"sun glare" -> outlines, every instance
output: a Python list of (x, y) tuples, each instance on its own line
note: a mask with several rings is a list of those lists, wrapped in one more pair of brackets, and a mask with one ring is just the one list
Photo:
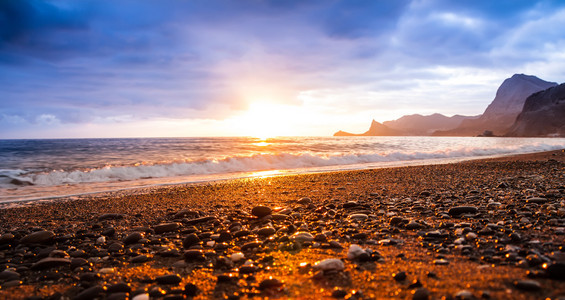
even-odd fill
[(256, 137), (262, 141), (266, 141), (269, 138), (280, 136), (291, 135), (290, 123), (292, 110), (289, 106), (265, 102), (257, 102), (251, 104), (245, 113), (235, 118), (235, 124), (241, 133), (242, 135)]

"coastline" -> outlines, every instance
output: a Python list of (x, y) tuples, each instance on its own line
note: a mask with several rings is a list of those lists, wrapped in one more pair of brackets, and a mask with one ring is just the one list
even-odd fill
[[(141, 190), (82, 196), (77, 199), (53, 201), (0, 210), (0, 265), (13, 271), (12, 280), (1, 279), (0, 298), (22, 299), (30, 295), (45, 297), (57, 295), (76, 297), (88, 291), (107, 298), (119, 293), (165, 295), (172, 299), (194, 295), (197, 299), (266, 296), (284, 298), (315, 299), (341, 296), (373, 299), (414, 297), (418, 299), (454, 297), (465, 290), (477, 298), (488, 296), (495, 299), (524, 299), (555, 298), (565, 295), (564, 268), (565, 203), (565, 154), (562, 150), (473, 160), (448, 164), (384, 168), (236, 179), (183, 185), (159, 186)], [(40, 229), (54, 234), (47, 239), (28, 243), (23, 238)], [(324, 269), (315, 263), (327, 258), (341, 259), (343, 267)], [(260, 218), (253, 215), (253, 208), (260, 205), (276, 210)], [(352, 244), (361, 246), (365, 253), (348, 260), (348, 249)], [(231, 255), (240, 252), (253, 262), (252, 267), (231, 259)], [(467, 212), (453, 215), (450, 210), (456, 207), (473, 207)], [(190, 245), (184, 240), (195, 234), (198, 241)], [(39, 262), (50, 257), (60, 259), (44, 265)], [(133, 242), (129, 238), (137, 232), (141, 237)], [(94, 274), (95, 280), (86, 280), (84, 274)], [(171, 282), (158, 276), (169, 274)], [(309, 233), (297, 239), (296, 232)], [(404, 272), (406, 279), (395, 276)], [(162, 232), (163, 224), (171, 228)]]

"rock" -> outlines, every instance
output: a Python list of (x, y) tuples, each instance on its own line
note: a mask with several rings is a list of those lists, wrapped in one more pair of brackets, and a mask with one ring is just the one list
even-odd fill
[(52, 241), (55, 236), (55, 234), (51, 231), (36, 231), (22, 238), (20, 241), (21, 244), (40, 244), (47, 243), (51, 241)]
[(139, 255), (134, 257), (133, 257), (128, 260), (132, 263), (143, 263), (148, 261), (149, 259), (150, 258), (146, 255)]
[(1, 272), (0, 273), (0, 281), (6, 281), (19, 280), (20, 278), (20, 274), (17, 272), (9, 270), (5, 270)]
[(531, 198), (525, 199), (526, 203), (530, 203), (543, 204), (549, 202), (549, 200), (545, 198), (537, 197), (533, 197)]
[(402, 271), (403, 272), (394, 273), (393, 276), (394, 280), (399, 281), (404, 281), (407, 277), (406, 272)]
[(258, 235), (261, 236), (267, 237), (272, 235), (276, 233), (276, 230), (274, 228), (270, 227), (266, 227), (259, 229), (257, 232)]
[(195, 233), (194, 233), (187, 235), (183, 240), (183, 248), (186, 249), (190, 248), (191, 246), (199, 244), (201, 240), (200, 239)]
[(241, 250), (244, 251), (250, 250), (262, 246), (263, 243), (259, 241), (250, 241), (241, 246)]
[(184, 288), (183, 290), (183, 294), (189, 297), (194, 297), (198, 294), (199, 290), (197, 286), (195, 284), (191, 283), (187, 283)]
[(164, 223), (156, 225), (154, 228), (153, 228), (156, 234), (161, 234), (163, 233), (175, 231), (179, 229), (180, 228), (180, 224), (178, 223)]
[(347, 291), (344, 290), (339, 288), (337, 288), (333, 291), (331, 296), (334, 298), (343, 298), (347, 295)]
[(426, 288), (420, 287), (415, 290), (412, 299), (415, 300), (426, 300), (430, 299), (430, 293)]
[(357, 213), (349, 215), (349, 219), (355, 221), (362, 221), (368, 219), (368, 215), (360, 213)]
[(472, 300), (476, 299), (472, 293), (473, 292), (471, 292), (467, 290), (460, 290), (462, 291), (458, 291), (455, 295), (455, 299), (460, 300)]
[(86, 289), (81, 292), (74, 297), (73, 300), (89, 300), (97, 298), (101, 296), (104, 292), (104, 288), (100, 286), (96, 285)]
[(565, 262), (557, 262), (559, 263), (554, 263), (548, 266), (546, 272), (549, 278), (556, 280), (565, 280)]
[(198, 250), (194, 249), (193, 250), (189, 250), (185, 251), (183, 255), (184, 259), (188, 262), (193, 261), (203, 261), (205, 260), (205, 256), (202, 250)]
[(259, 286), (259, 290), (263, 291), (268, 290), (280, 290), (284, 284), (283, 282), (275, 278), (270, 277), (267, 279), (265, 279), (260, 282)]
[(356, 259), (360, 256), (367, 253), (366, 252), (366, 251), (362, 249), (359, 245), (353, 244), (349, 247), (347, 255), (347, 259), (351, 260), (355, 260)]
[(128, 284), (124, 282), (120, 282), (111, 285), (107, 287), (106, 292), (106, 293), (110, 294), (117, 293), (130, 293), (131, 291), (131, 286)]
[(105, 213), (107, 214), (103, 214), (98, 217), (99, 220), (112, 220), (123, 219), (124, 217), (124, 215), (116, 213)]
[(436, 265), (448, 265), (449, 263), (450, 262), (444, 259), (436, 259), (438, 260), (434, 260), (433, 263)]
[(134, 232), (125, 237), (123, 241), (126, 245), (136, 243), (144, 237), (142, 233), (138, 232)]
[(260, 218), (264, 217), (271, 214), (272, 213), (272, 209), (268, 207), (264, 206), (255, 206), (252, 210), (252, 214)]
[(70, 259), (62, 258), (57, 258), (49, 257), (40, 260), (32, 265), (31, 269), (35, 269), (39, 270), (52, 268), (62, 266), (70, 266), (71, 262), (71, 260)]
[(316, 262), (313, 267), (313, 268), (324, 271), (341, 271), (345, 269), (345, 266), (342, 260), (338, 259), (324, 259), (324, 260)]
[(175, 274), (167, 274), (169, 275), (164, 275), (156, 277), (155, 280), (157, 283), (162, 284), (178, 284), (182, 281), (181, 277)]
[(478, 212), (478, 210), (476, 207), (470, 206), (458, 206), (450, 209), (449, 208), (448, 214), (452, 216), (457, 216), (463, 214), (474, 214)]
[(150, 295), (147, 293), (141, 293), (143, 294), (139, 294), (131, 298), (131, 300), (150, 300)]
[(15, 238), (14, 234), (10, 233), (5, 233), (0, 236), (0, 245), (7, 244), (11, 243)]
[(514, 285), (517, 289), (527, 291), (537, 291), (542, 289), (540, 283), (534, 280), (519, 280), (514, 282)]
[(293, 241), (299, 242), (302, 243), (306, 242), (310, 242), (314, 240), (314, 236), (311, 234), (307, 232), (296, 232), (296, 233), (292, 235), (290, 239)]
[(409, 230), (412, 230), (422, 228), (422, 225), (417, 222), (413, 220), (412, 220), (407, 224), (406, 224), (405, 228)]
[(311, 204), (312, 202), (311, 198), (307, 197), (304, 197), (297, 201), (298, 205), (299, 204), (307, 206)]

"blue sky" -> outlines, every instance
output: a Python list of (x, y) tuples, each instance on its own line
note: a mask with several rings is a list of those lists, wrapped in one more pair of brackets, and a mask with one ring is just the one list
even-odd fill
[(561, 1), (367, 1), (197, 0), (193, 1), (171, 0), (148, 1), (130, 0), (1, 0), (0, 5), (0, 138), (114, 137), (155, 136), (329, 135), (338, 130), (365, 132), (372, 119), (383, 121), (395, 119), (405, 114), (480, 114), (492, 100), (499, 85), (515, 73), (535, 75), (545, 80), (563, 83), (565, 75), (565, 3)]

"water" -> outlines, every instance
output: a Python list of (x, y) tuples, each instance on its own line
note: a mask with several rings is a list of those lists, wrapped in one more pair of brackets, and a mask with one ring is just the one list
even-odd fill
[(263, 140), (241, 137), (237, 138), (152, 138), (130, 139), (73, 139), (51, 140), (0, 140), (0, 202), (7, 202), (55, 197), (146, 186), (187, 182), (194, 182), (263, 175), (382, 167), (445, 162), (482, 157), (553, 150), (565, 148), (565, 139), (557, 138), (399, 137), (289, 137)]

